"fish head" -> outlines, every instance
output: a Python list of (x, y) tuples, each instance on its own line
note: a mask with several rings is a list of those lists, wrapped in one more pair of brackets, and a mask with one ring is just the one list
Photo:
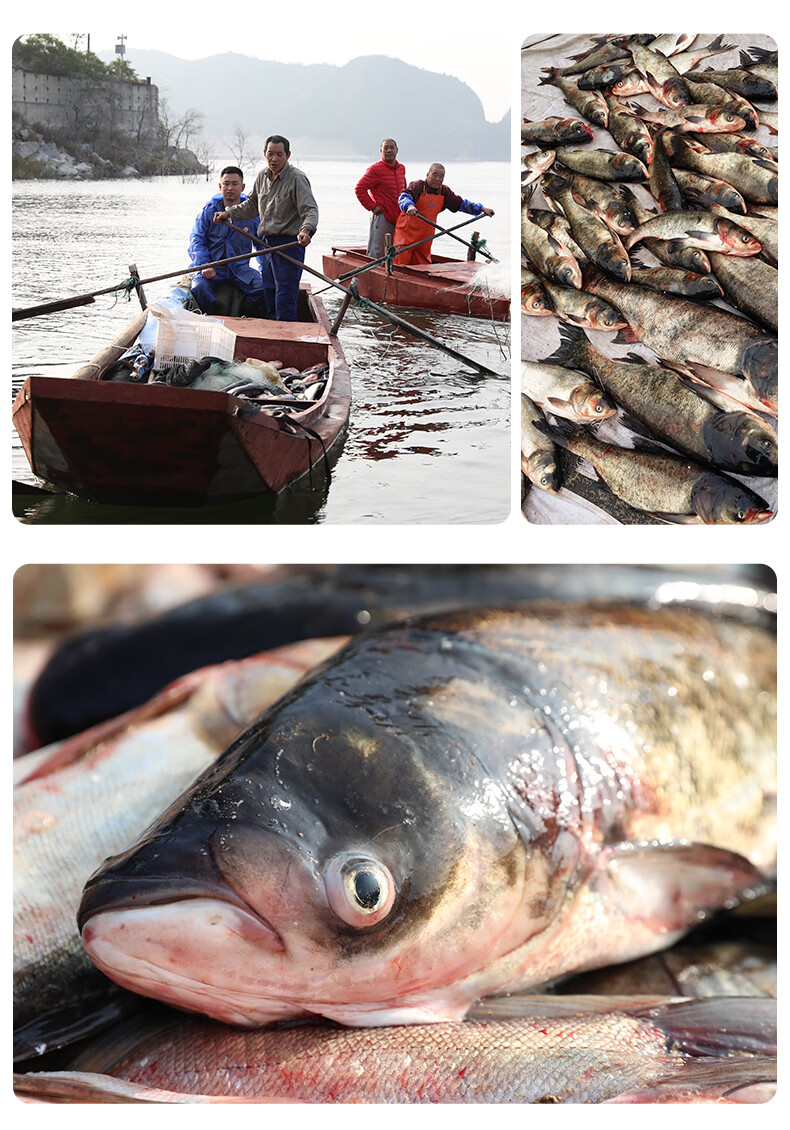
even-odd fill
[(729, 254), (740, 256), (749, 256), (757, 254), (762, 250), (762, 245), (751, 233), (734, 222), (724, 218), (717, 218), (714, 224), (714, 230)]
[(569, 402), (575, 414), (582, 419), (600, 421), (615, 415), (617, 410), (616, 405), (606, 393), (595, 385), (587, 382), (576, 387), (570, 395)]
[(581, 270), (577, 261), (569, 255), (557, 255), (549, 258), (546, 267), (548, 276), (560, 285), (577, 289), (581, 289), (582, 277)]
[(705, 524), (754, 524), (766, 522), (773, 517), (770, 507), (759, 495), (733, 480), (714, 474), (702, 474), (692, 488), (691, 497), (692, 508)]
[(745, 349), (741, 361), (742, 371), (753, 387), (759, 399), (769, 412), (775, 415), (778, 410), (778, 343), (776, 338), (767, 337), (752, 344)]
[(629, 257), (621, 245), (618, 241), (604, 244), (597, 249), (596, 258), (597, 264), (620, 282), (629, 282), (631, 278), (631, 265)]
[(651, 165), (654, 153), (654, 145), (650, 137), (642, 132), (634, 131), (630, 131), (626, 136), (623, 143), (624, 147), (631, 153), (635, 155), (645, 165)]
[(728, 107), (711, 107), (706, 114), (707, 121), (713, 129), (713, 132), (736, 132), (746, 127), (746, 122), (744, 118)]
[(631, 71), (618, 79), (612, 86), (612, 93), (619, 97), (634, 96), (648, 91), (648, 85), (642, 76), (636, 71)]
[(692, 103), (692, 99), (685, 81), (681, 78), (671, 77), (662, 84), (660, 100), (670, 109), (679, 109)]
[(586, 309), (587, 323), (591, 328), (605, 330), (623, 329), (629, 324), (616, 309), (607, 302), (599, 298), (594, 298), (588, 304)]
[(558, 493), (562, 485), (562, 474), (555, 457), (551, 452), (541, 450), (533, 453), (526, 459), (522, 458), (522, 469), (531, 482), (543, 490), (554, 494)]
[(546, 296), (539, 284), (526, 285), (521, 287), (521, 309), (525, 314), (533, 316), (544, 316), (551, 315), (553, 311), (547, 300)]
[(704, 439), (711, 458), (716, 465), (728, 465), (739, 473), (746, 475), (752, 474), (775, 477), (778, 472), (778, 441), (776, 433), (751, 412), (741, 411), (726, 411), (713, 416), (704, 427)]
[[(486, 966), (544, 928), (550, 904), (550, 870), (529, 857), (508, 810), (509, 798), (480, 759), (492, 742), (486, 689), (460, 653), (455, 659), (452, 640), (435, 633), (429, 649), (421, 648), (419, 634), (405, 629), (338, 661), (329, 673), (314, 676), (250, 728), (129, 850), (107, 861), (87, 884), (79, 914), (84, 947), (99, 969), (127, 988), (232, 1024), (254, 1026), (290, 1016), (317, 1014), (348, 1024), (408, 1023), (460, 1017), (479, 993)], [(512, 742), (523, 741), (524, 719), (514, 720)], [(401, 681), (386, 676), (393, 664), (407, 673)]]

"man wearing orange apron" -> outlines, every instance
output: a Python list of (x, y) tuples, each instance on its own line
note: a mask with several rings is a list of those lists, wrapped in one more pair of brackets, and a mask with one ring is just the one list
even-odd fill
[[(461, 211), (473, 215), (483, 214), (493, 216), (493, 210), (478, 203), (473, 203), (455, 194), (444, 183), (445, 168), (441, 164), (435, 163), (430, 166), (424, 180), (412, 181), (398, 199), (399, 215), (395, 227), (394, 244), (404, 246), (417, 242), (432, 233), (434, 229), (420, 217), (435, 223), (440, 212), (445, 208), (453, 212)], [(431, 239), (394, 257), (396, 265), (431, 264)]]

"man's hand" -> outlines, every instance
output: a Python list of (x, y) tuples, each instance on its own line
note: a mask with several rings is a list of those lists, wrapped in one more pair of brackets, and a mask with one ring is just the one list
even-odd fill
[(490, 208), (486, 207), (482, 207), (481, 210), (482, 213), (490, 217), (494, 216), (494, 210)]
[(379, 215), (383, 214), (383, 210), (380, 206), (376, 205), (372, 210), (373, 215)]
[(213, 223), (222, 222), (229, 219), (229, 211), (221, 211), (219, 212), (215, 212), (213, 216)]
[(311, 234), (307, 230), (303, 228), (299, 232), (297, 236), (297, 242), (302, 246), (307, 246), (311, 241)]
[(416, 205), (412, 204), (406, 209), (406, 214), (411, 215), (417, 215), (418, 211)]
[(210, 279), (214, 279), (216, 276), (216, 269), (209, 267), (202, 269), (201, 273), (205, 278)]

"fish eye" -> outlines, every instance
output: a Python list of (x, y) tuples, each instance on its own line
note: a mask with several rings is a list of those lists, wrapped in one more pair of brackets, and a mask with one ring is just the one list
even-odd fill
[(386, 866), (378, 860), (360, 855), (344, 853), (332, 859), (326, 869), (325, 880), (327, 897), (330, 907), (337, 916), (349, 925), (361, 928), (375, 925), (389, 913), (395, 897), (395, 885), (391, 874)]

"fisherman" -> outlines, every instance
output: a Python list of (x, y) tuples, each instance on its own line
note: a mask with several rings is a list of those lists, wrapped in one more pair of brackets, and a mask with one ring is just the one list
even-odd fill
[[(240, 168), (228, 165), (220, 172), (219, 191), (206, 204), (196, 218), (190, 235), (189, 252), (191, 263), (196, 266), (243, 254), (255, 249), (252, 242), (231, 229), (214, 226), (212, 219), (219, 206), (229, 208), (248, 199), (244, 192), (244, 175)], [(245, 317), (267, 317), (261, 273), (247, 260), (220, 267), (206, 267), (194, 277), (191, 286), (192, 294), (202, 311), (207, 314), (219, 314), (229, 312), (216, 293), (220, 283), (231, 283), (243, 296), (240, 311)], [(255, 231), (257, 216), (239, 225), (252, 235)]]
[[(307, 176), (288, 162), (291, 154), (289, 139), (275, 133), (267, 138), (264, 151), (267, 167), (258, 174), (248, 199), (214, 214), (214, 223), (229, 219), (235, 224), (258, 215), (260, 219), (257, 236), (273, 247), (297, 241), (300, 246), (289, 248), (287, 256), (304, 263), (305, 250), (318, 226), (318, 209)], [(264, 294), (270, 317), (283, 321), (297, 321), (297, 305), (301, 268), (275, 252), (260, 257)]]
[(406, 189), (405, 166), (397, 161), (398, 147), (393, 139), (385, 138), (380, 145), (381, 160), (370, 166), (355, 186), (355, 193), (361, 205), (371, 213), (367, 254), (375, 259), (385, 255), (385, 235), (394, 236), (395, 228), (399, 213), (398, 206), (399, 195)]
[[(412, 181), (399, 196), (398, 205), (400, 210), (395, 229), (395, 243), (401, 246), (408, 245), (426, 237), (433, 229), (420, 216), (434, 223), (439, 213), (446, 208), (453, 212), (461, 211), (473, 215), (494, 216), (493, 210), (479, 203), (473, 203), (457, 195), (444, 183), (445, 167), (439, 163), (432, 163), (424, 180)], [(431, 263), (431, 240), (397, 255), (396, 262), (400, 265)]]

